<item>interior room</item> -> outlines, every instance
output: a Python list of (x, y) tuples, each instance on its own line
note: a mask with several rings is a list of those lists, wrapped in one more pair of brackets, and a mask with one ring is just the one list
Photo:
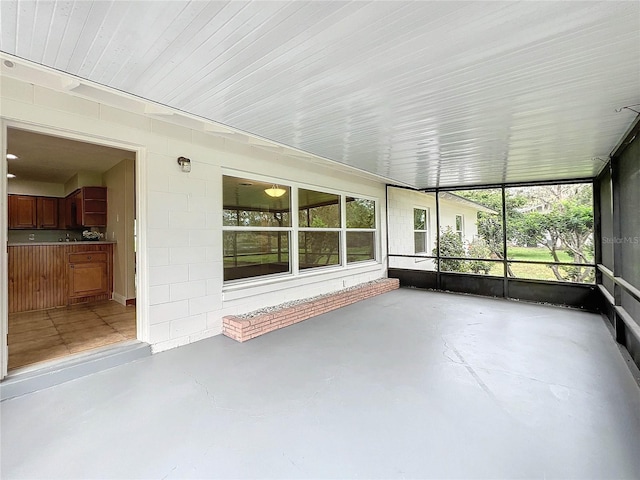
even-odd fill
[(5, 159), (0, 166), (0, 290), (0, 461), (2, 478), (239, 478), (426, 478), (640, 478), (640, 3), (624, 1), (466, 2), (169, 1), (106, 0), (98, 2), (3, 0), (0, 4), (0, 145)]
[(56, 361), (80, 356), (99, 348), (136, 339), (135, 305), (134, 196), (134, 153), (122, 150), (26, 130), (9, 128), (7, 132), (8, 172), (7, 176), (8, 234), (8, 368), (10, 372), (41, 367)]

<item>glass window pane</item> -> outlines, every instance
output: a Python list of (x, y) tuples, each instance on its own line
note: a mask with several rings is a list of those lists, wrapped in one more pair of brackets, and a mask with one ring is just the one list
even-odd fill
[(346, 233), (347, 239), (347, 262), (350, 263), (375, 259), (375, 232), (359, 232), (351, 231)]
[(271, 196), (265, 191), (277, 186), (270, 183), (228, 176), (223, 176), (223, 226), (262, 227), (287, 227), (291, 226), (290, 211), (290, 187), (278, 185), (277, 197)]
[(460, 215), (456, 215), (456, 231), (461, 232), (463, 229), (463, 217)]
[(224, 231), (223, 236), (224, 270), (224, 281), (286, 272), (290, 272), (289, 259), (289, 232), (256, 232)]
[(427, 236), (426, 232), (414, 232), (415, 253), (427, 253), (427, 246), (426, 242), (427, 240)]
[(299, 227), (326, 228), (340, 228), (341, 224), (340, 213), (340, 196), (333, 194), (304, 189), (298, 189), (299, 208)]
[(426, 230), (426, 210), (422, 209), (414, 209), (414, 230)]
[(314, 231), (312, 232), (307, 231), (303, 232), (299, 232), (299, 269), (304, 269), (332, 265), (336, 265), (340, 263), (339, 252), (339, 232), (320, 232)]
[(347, 228), (375, 228), (375, 202), (371, 200), (359, 199), (360, 198), (346, 197), (346, 218)]

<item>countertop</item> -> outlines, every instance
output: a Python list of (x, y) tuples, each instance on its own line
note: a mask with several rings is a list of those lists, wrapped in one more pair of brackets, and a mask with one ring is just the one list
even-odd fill
[(30, 241), (28, 242), (22, 242), (8, 243), (8, 247), (15, 246), (58, 246), (81, 245), (91, 245), (110, 244), (114, 244), (118, 242), (110, 241), (74, 241), (66, 242), (62, 241), (54, 242), (44, 242)]

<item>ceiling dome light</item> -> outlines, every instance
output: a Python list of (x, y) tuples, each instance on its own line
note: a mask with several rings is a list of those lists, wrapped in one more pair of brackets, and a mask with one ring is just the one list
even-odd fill
[(286, 193), (285, 189), (279, 187), (279, 186), (275, 184), (271, 187), (264, 190), (267, 195), (271, 197), (278, 198), (282, 196)]
[(6, 155), (6, 159), (9, 160), (15, 160), (19, 158), (19, 157), (13, 154), (9, 153)]
[(7, 173), (7, 178), (10, 179), (16, 178), (16, 175), (9, 173)]

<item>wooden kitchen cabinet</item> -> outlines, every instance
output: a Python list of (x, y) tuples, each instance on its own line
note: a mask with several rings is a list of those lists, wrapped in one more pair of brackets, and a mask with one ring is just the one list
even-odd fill
[(107, 252), (93, 251), (88, 252), (76, 253), (69, 254), (68, 267), (68, 279), (69, 285), (68, 298), (74, 298), (85, 297), (105, 294), (109, 293), (109, 260)]
[(8, 201), (9, 205), (9, 229), (55, 229), (59, 228), (58, 215), (58, 207), (59, 199), (54, 197), (43, 197), (27, 195), (9, 195)]
[(105, 227), (107, 219), (107, 191), (106, 187), (82, 187), (66, 197), (66, 203), (65, 207), (66, 215), (66, 228), (92, 227)]
[(9, 313), (39, 310), (80, 303), (111, 299), (113, 282), (113, 243), (105, 242), (88, 244), (84, 242), (57, 242), (37, 245), (8, 245), (8, 303)]
[(9, 219), (9, 229), (35, 229), (37, 225), (37, 197), (25, 195), (8, 195)]
[(48, 229), (57, 229), (59, 225), (58, 220), (58, 198), (50, 197), (37, 197), (36, 206), (37, 228)]

